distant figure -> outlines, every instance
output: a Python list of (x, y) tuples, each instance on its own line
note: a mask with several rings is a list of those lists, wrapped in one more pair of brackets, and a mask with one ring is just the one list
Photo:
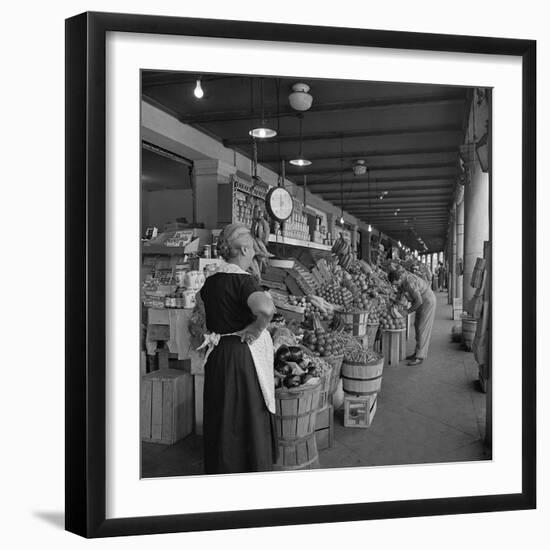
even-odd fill
[(439, 262), (439, 265), (436, 272), (438, 279), (438, 289), (439, 291), (443, 291), (445, 289), (446, 285), (446, 271), (443, 262)]

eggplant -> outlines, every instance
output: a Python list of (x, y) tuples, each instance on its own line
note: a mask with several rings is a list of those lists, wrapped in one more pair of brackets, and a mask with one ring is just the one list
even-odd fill
[(284, 385), (288, 388), (296, 387), (300, 385), (301, 385), (301, 380), (300, 376), (296, 376), (290, 375), (292, 376), (287, 376), (284, 381)]
[(283, 345), (279, 347), (275, 355), (276, 362), (277, 361), (284, 362), (293, 360), (289, 357), (292, 355), (290, 351), (289, 347)]
[(276, 368), (276, 370), (280, 373), (285, 376), (293, 374), (292, 373), (292, 367), (286, 363), (280, 363)]
[(297, 363), (288, 361), (287, 365), (292, 368), (292, 374), (300, 376), (304, 374), (305, 371), (301, 368), (300, 367)]
[(288, 349), (290, 353), (290, 357), (286, 361), (291, 361), (297, 363), (299, 363), (303, 358), (303, 352), (301, 348), (296, 346), (289, 346)]

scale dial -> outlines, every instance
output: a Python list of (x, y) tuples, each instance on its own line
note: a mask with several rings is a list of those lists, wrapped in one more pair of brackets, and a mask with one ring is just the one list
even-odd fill
[(288, 219), (291, 215), (293, 210), (293, 204), (292, 197), (286, 189), (282, 187), (273, 187), (268, 193), (266, 197), (266, 207), (271, 217), (275, 220), (281, 223)]

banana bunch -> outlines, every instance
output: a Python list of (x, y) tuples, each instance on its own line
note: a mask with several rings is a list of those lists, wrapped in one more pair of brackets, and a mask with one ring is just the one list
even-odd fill
[(339, 237), (335, 242), (332, 247), (332, 251), (338, 258), (338, 262), (343, 269), (347, 271), (351, 268), (354, 260), (351, 247), (349, 243), (343, 238), (341, 233)]
[(335, 241), (332, 247), (331, 251), (338, 256), (345, 255), (351, 251), (349, 243), (343, 238), (342, 234), (340, 234), (339, 238)]
[(255, 206), (253, 213), (253, 218), (251, 226), (251, 233), (255, 239), (263, 243), (263, 244), (267, 244), (269, 239), (270, 231), (269, 223), (265, 219), (262, 211), (259, 206)]
[(263, 271), (268, 259), (275, 256), (268, 251), (264, 242), (255, 236), (253, 239), (254, 251), (255, 252), (254, 259), (252, 266), (255, 275), (259, 276)]

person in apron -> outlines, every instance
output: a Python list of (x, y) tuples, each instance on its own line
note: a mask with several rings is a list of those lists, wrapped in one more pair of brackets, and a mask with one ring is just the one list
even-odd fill
[(436, 298), (434, 293), (431, 289), (429, 283), (421, 278), (405, 270), (401, 271), (394, 270), (389, 273), (389, 279), (392, 284), (396, 284), (400, 290), (404, 293), (412, 304), (408, 313), (416, 312), (415, 319), (415, 331), (416, 345), (415, 352), (407, 358), (409, 366), (414, 366), (422, 364), (427, 355), (432, 331), (436, 308)]
[(253, 239), (248, 228), (240, 224), (231, 224), (222, 231), (217, 245), (219, 254), (225, 261), (206, 280), (200, 292), (200, 298), (204, 306), (207, 333), (201, 348), (206, 348), (205, 369), (203, 428), (205, 473), (212, 474), (266, 471), (271, 470), (278, 457), (273, 414), (275, 410), (273, 369), (273, 347), (271, 338), (266, 329), (275, 311), (271, 298), (248, 271), (256, 254)]

